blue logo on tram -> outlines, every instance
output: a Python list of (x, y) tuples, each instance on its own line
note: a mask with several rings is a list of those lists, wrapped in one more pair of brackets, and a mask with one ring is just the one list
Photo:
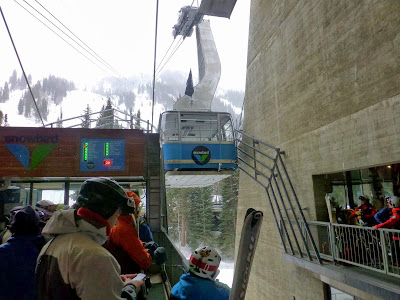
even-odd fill
[(210, 161), (211, 157), (211, 153), (209, 149), (203, 146), (196, 146), (192, 151), (192, 155), (191, 155), (194, 162), (198, 165), (203, 165), (207, 164)]

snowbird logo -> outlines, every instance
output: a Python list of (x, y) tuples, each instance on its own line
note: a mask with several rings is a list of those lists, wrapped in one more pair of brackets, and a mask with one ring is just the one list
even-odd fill
[(192, 151), (192, 158), (195, 163), (199, 165), (204, 165), (208, 163), (210, 161), (211, 157), (211, 153), (209, 149), (203, 146), (196, 146)]
[(43, 160), (45, 158), (56, 148), (57, 144), (44, 144), (37, 146), (33, 149), (31, 157), (30, 156), (29, 149), (25, 146), (21, 144), (5, 144), (6, 147), (21, 164), (26, 170), (32, 170), (36, 168)]

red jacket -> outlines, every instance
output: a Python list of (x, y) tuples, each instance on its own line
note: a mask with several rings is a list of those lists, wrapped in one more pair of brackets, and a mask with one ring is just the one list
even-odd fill
[(356, 212), (359, 211), (361, 211), (361, 216), (364, 221), (364, 219), (369, 219), (373, 218), (376, 213), (376, 209), (375, 208), (372, 204), (368, 203), (367, 204), (358, 206), (352, 213), (351, 216), (354, 217), (356, 216)]
[[(122, 248), (123, 251), (128, 254), (131, 259), (142, 269), (147, 269), (151, 266), (152, 260), (151, 256), (148, 252), (144, 247), (143, 244), (138, 237), (137, 233), (133, 224), (133, 219), (131, 215), (122, 215), (118, 217), (118, 224), (112, 228), (108, 238), (108, 242), (106, 248), (112, 253), (117, 248)], [(124, 267), (120, 261), (121, 268)]]
[(392, 211), (392, 215), (389, 219), (389, 220), (383, 223), (376, 225), (376, 228), (393, 228), (398, 229), (400, 225), (400, 208), (393, 208)]

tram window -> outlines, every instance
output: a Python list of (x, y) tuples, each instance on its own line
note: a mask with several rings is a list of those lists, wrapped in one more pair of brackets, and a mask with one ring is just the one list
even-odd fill
[(181, 116), (181, 133), (180, 131), (182, 141), (194, 141), (198, 142), (213, 141), (218, 141), (218, 125), (217, 114), (190, 114), (182, 113)]
[(170, 141), (176, 141), (179, 139), (178, 132), (178, 114), (176, 113), (167, 113), (162, 116), (162, 126), (161, 131), (162, 129), (162, 135), (161, 139), (163, 140)]
[(221, 141), (232, 141), (234, 140), (233, 129), (231, 119), (228, 115), (222, 115), (220, 116), (221, 132)]

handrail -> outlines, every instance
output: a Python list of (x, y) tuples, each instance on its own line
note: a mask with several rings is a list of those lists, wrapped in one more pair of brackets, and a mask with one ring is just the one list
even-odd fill
[[(316, 258), (318, 262), (323, 264), (318, 250), (301, 208), (300, 204), (282, 158), (280, 149), (253, 137), (242, 130), (235, 130), (235, 141), (237, 146), (238, 152), (239, 169), (245, 173), (258, 183), (264, 187), (274, 218), (279, 233), (286, 252), (290, 249), (291, 255), (298, 255), (302, 258), (304, 258), (302, 249), (304, 248), (308, 258), (311, 261)], [(294, 222), (289, 221), (287, 225), (282, 222), (284, 218), (283, 213), (288, 220), (290, 211), (293, 216)], [(296, 208), (299, 209), (300, 219), (304, 221), (304, 225), (300, 224), (297, 217)], [(287, 239), (289, 248), (286, 248), (285, 239)], [(283, 233), (280, 229), (279, 223), (282, 223)], [(254, 171), (254, 175), (250, 174)]]
[[(400, 235), (400, 230), (394, 229), (381, 228), (376, 231), (369, 227), (345, 224), (341, 224), (319, 221), (306, 221), (307, 225), (314, 228), (318, 235), (318, 241), (319, 248), (322, 252), (321, 257), (326, 260), (341, 264), (349, 264), (366, 269), (400, 278), (400, 250), (398, 246)], [(325, 243), (329, 243), (329, 253), (324, 253), (323, 248)], [(283, 222), (288, 222), (288, 219), (284, 219)], [(305, 225), (301, 219), (298, 221)]]
[[(100, 120), (116, 119), (120, 122), (124, 122), (131, 127), (144, 130), (144, 131), (148, 131), (152, 132), (154, 128), (157, 131), (157, 127), (152, 124), (150, 124), (148, 120), (144, 120), (135, 116), (135, 115), (124, 112), (115, 108), (107, 109), (102, 111), (94, 112), (90, 113), (86, 115), (81, 115), (73, 117), (60, 120), (46, 124), (45, 123), (45, 127), (50, 127), (52, 128), (58, 124), (62, 124), (65, 122), (76, 120), (79, 123), (67, 126), (67, 128), (74, 128), (82, 125), (84, 121), (83, 118), (89, 116), (100, 115), (105, 112), (112, 112), (112, 115), (102, 117), (97, 119), (90, 118), (86, 121), (90, 124), (94, 123)], [(147, 128), (143, 126), (138, 126), (133, 122), (139, 122), (143, 124), (147, 125)], [(108, 123), (101, 126), (97, 126), (94, 128), (102, 128), (113, 123)], [(130, 119), (122, 118), (124, 117), (128, 117)], [(119, 113), (119, 115), (115, 113)]]

